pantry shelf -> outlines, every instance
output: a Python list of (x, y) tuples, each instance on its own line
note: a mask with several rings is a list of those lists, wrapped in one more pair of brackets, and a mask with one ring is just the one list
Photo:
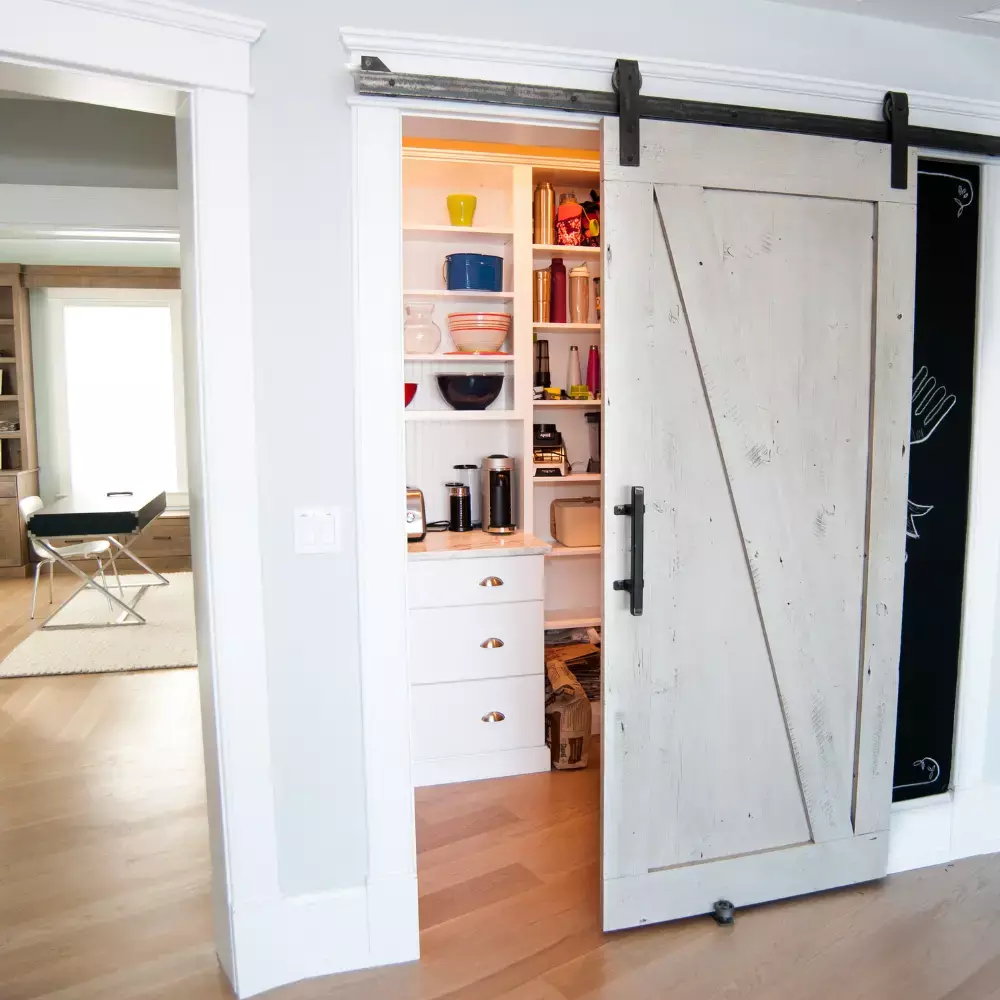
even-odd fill
[(601, 609), (597, 607), (586, 607), (582, 608), (545, 610), (545, 629), (553, 629), (576, 628), (596, 626), (601, 624)]
[(533, 401), (533, 407), (562, 408), (586, 408), (599, 409), (601, 406), (601, 400), (574, 400), (537, 400)]
[(543, 244), (533, 244), (533, 253), (537, 255), (554, 256), (568, 258), (574, 257), (583, 258), (598, 258), (601, 252), (601, 247), (566, 246)]
[(498, 292), (475, 290), (446, 290), (436, 289), (426, 290), (415, 289), (403, 291), (404, 298), (418, 298), (454, 301), (514, 301), (514, 292)]
[(533, 323), (533, 329), (538, 332), (559, 333), (601, 332), (601, 323), (570, 323)]
[(599, 555), (601, 552), (601, 545), (591, 546), (566, 546), (557, 542), (553, 542), (551, 551), (547, 554), (546, 558), (567, 558)]
[(416, 225), (403, 228), (404, 237), (415, 240), (441, 242), (450, 242), (472, 237), (500, 239), (506, 242), (513, 238), (513, 230), (494, 229), (487, 227), (458, 227), (447, 225)]
[(490, 362), (509, 363), (513, 362), (517, 359), (514, 354), (499, 355), (495, 354), (479, 354), (470, 352), (463, 354), (404, 354), (404, 362), (423, 362), (468, 364), (473, 362), (477, 364)]
[(475, 410), (469, 411), (447, 410), (418, 410), (404, 412), (405, 422), (461, 422), (520, 421), (524, 418), (512, 410)]
[(598, 473), (578, 473), (564, 476), (542, 477), (533, 477), (532, 481), (535, 486), (555, 486), (579, 484), (601, 484), (602, 475)]

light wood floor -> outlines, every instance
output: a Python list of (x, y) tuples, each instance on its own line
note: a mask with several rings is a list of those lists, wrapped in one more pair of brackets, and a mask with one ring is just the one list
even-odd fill
[[(983, 1000), (1000, 997), (1000, 857), (993, 856), (889, 878), (883, 883), (741, 912), (734, 928), (718, 928), (706, 918), (608, 936), (598, 930), (597, 812), (598, 772), (595, 765), (583, 772), (541, 775), (417, 791), (423, 961), (418, 964), (311, 981), (266, 994), (270, 1000), (702, 1000), (743, 997), (801, 1000)], [(222, 1000), (230, 995), (215, 962), (210, 936), (208, 852), (195, 671), (175, 670), (0, 681), (0, 1000)], [(24, 633), (31, 585), (0, 583), (0, 656)]]

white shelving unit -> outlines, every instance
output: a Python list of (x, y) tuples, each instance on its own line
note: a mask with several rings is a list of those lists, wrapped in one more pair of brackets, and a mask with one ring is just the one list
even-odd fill
[[(489, 151), (478, 154), (468, 149), (433, 156), (416, 149), (403, 153), (403, 305), (422, 300), (434, 304), (432, 316), (443, 336), (436, 352), (403, 356), (405, 379), (419, 385), (412, 403), (404, 412), (407, 483), (423, 489), (428, 521), (448, 518), (445, 483), (454, 477), (453, 466), (480, 462), (494, 452), (514, 457), (518, 468), (517, 521), (523, 531), (553, 545), (551, 554), (535, 563), (544, 569), (544, 606), (532, 628), (575, 628), (601, 624), (601, 546), (570, 547), (553, 542), (550, 532), (550, 503), (560, 497), (601, 496), (601, 475), (579, 471), (566, 477), (537, 479), (533, 475), (533, 423), (557, 423), (577, 469), (585, 469), (591, 449), (586, 415), (602, 408), (599, 400), (533, 400), (534, 339), (549, 338), (553, 384), (563, 387), (571, 345), (578, 346), (584, 366), (590, 345), (600, 345), (601, 332), (593, 283), (589, 323), (534, 323), (532, 313), (533, 269), (549, 267), (553, 257), (562, 257), (568, 269), (585, 263), (593, 278), (601, 278), (602, 249), (532, 243), (532, 198), (535, 185), (548, 179), (559, 194), (572, 190), (581, 201), (600, 183), (595, 161), (568, 166), (564, 156), (554, 168), (532, 149), (521, 163), (512, 157), (491, 160)], [(456, 354), (446, 323), (449, 311), (508, 312), (514, 321), (502, 355)], [(441, 288), (443, 257), (452, 252), (474, 252), (504, 257), (503, 292), (454, 291)], [(504, 374), (504, 386), (495, 404), (483, 411), (455, 411), (439, 397), (436, 374), (479, 371)], [(477, 195), (475, 226), (455, 227), (448, 225), (446, 195), (460, 190)], [(468, 548), (467, 538), (456, 536), (455, 555)], [(449, 538), (439, 534), (435, 543), (448, 547)], [(494, 542), (486, 540), (481, 547), (486, 555)]]

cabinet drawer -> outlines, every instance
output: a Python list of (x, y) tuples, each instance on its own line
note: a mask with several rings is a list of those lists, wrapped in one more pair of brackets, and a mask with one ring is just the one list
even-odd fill
[(408, 603), (410, 608), (424, 608), (503, 604), (515, 602), (543, 600), (543, 555), (533, 556), (519, 556), (411, 561), (408, 566)]
[(0, 498), (17, 498), (17, 485), (15, 477), (0, 477)]
[[(190, 528), (188, 519), (174, 518), (157, 518), (145, 530), (130, 548), (140, 558), (146, 556), (173, 556), (190, 554)], [(128, 544), (128, 538), (121, 538), (122, 544)]]
[(460, 608), (420, 609), (409, 613), (409, 676), (412, 684), (505, 677), (540, 673), (544, 672), (544, 603), (539, 601)]
[[(544, 680), (542, 674), (533, 676), (439, 684), (416, 685), (411, 688), (413, 759), (424, 760), (544, 745)], [(501, 713), (504, 721), (482, 721), (488, 713)]]

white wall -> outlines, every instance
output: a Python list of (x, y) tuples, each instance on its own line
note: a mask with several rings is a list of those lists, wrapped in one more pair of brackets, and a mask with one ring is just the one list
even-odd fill
[[(610, 7), (602, 0), (581, 0), (567, 7), (511, 0), (500, 10), (428, 0), (418, 5), (395, 0), (365, 7), (314, 0), (203, 0), (209, 6), (265, 20), (268, 29), (252, 50), (251, 163), (253, 295), (266, 634), (282, 889), (289, 895), (360, 884), (364, 880), (366, 839), (357, 640), (356, 564), (353, 546), (354, 454), (352, 415), (352, 342), (365, 333), (350, 328), (350, 123), (347, 102), (353, 87), (335, 40), (345, 25), (595, 49), (626, 56), (670, 57), (859, 81), (883, 87), (1000, 100), (1000, 41), (752, 0), (693, 0)], [(345, 547), (341, 555), (297, 557), (292, 552), (292, 508), (313, 503), (337, 503), (344, 509)]]
[(104, 187), (177, 188), (176, 153), (173, 118), (87, 104), (38, 100), (0, 99), (0, 184), (67, 185)]

